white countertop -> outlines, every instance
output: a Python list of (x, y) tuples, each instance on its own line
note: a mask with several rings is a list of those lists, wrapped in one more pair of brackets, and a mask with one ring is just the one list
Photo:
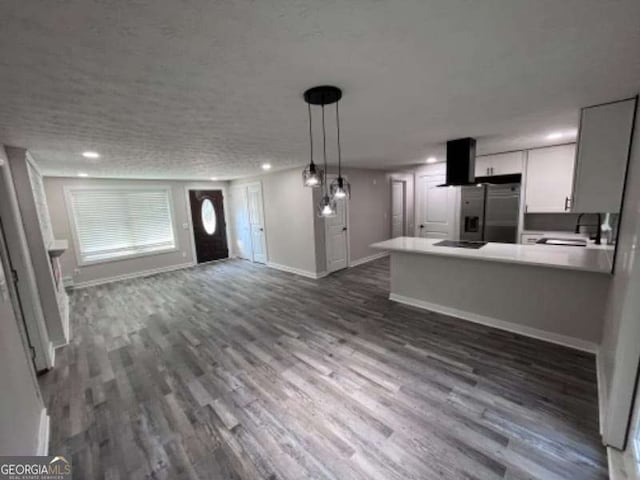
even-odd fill
[(373, 248), (392, 251), (430, 255), (436, 255), (487, 261), (493, 261), (592, 272), (611, 273), (613, 254), (613, 247), (596, 249), (568, 246), (515, 244), (490, 242), (478, 249), (472, 249), (449, 247), (433, 246), (442, 239), (431, 239), (415, 237), (399, 237), (370, 245)]

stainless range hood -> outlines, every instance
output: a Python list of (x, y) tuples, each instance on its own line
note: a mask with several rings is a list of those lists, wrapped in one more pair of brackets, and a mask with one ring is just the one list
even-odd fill
[(462, 186), (475, 184), (475, 161), (476, 139), (468, 137), (448, 141), (446, 151), (446, 183), (439, 186)]

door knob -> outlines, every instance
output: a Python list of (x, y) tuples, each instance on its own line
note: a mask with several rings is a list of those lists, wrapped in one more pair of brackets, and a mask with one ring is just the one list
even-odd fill
[(424, 228), (424, 225), (420, 225), (419, 228), (422, 229)]
[(347, 227), (343, 227), (342, 231), (347, 231)]
[(262, 232), (265, 230), (262, 228), (258, 229)]

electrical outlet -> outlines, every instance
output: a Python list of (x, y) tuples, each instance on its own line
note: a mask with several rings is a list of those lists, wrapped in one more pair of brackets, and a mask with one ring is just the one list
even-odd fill
[(182, 225), (183, 229), (188, 230), (189, 226), (189, 224), (187, 223), (183, 223)]
[(187, 254), (187, 252), (183, 251), (182, 253), (182, 257), (185, 258), (186, 258)]

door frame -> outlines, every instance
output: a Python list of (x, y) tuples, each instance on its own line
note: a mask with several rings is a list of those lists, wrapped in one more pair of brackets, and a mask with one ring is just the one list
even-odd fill
[(407, 205), (408, 201), (407, 194), (407, 180), (394, 178), (390, 178), (391, 186), (391, 207), (390, 209), (391, 213), (390, 217), (391, 227), (391, 234), (393, 238), (393, 184), (398, 183), (402, 185), (402, 215), (403, 219), (402, 224), (402, 236), (407, 236), (408, 232), (409, 222), (408, 224)]
[[(350, 240), (350, 235), (351, 227), (350, 229), (349, 204), (350, 199), (348, 197), (344, 199), (345, 209), (346, 237), (345, 235), (346, 247), (346, 265), (345, 269), (351, 267)], [(322, 218), (324, 234), (324, 240), (325, 272), (328, 274), (339, 271), (344, 269), (336, 270), (330, 272), (328, 268), (328, 256), (327, 227), (325, 219)], [(327, 174), (327, 181), (329, 185), (333, 180), (337, 178), (337, 174)], [(343, 175), (344, 180), (348, 180), (348, 175)], [(314, 205), (314, 215), (315, 213), (315, 209), (316, 205)]]
[[(269, 261), (269, 250), (267, 234), (267, 224), (264, 207), (265, 203), (264, 198), (264, 187), (261, 180), (256, 181), (240, 182), (241, 183), (234, 184), (229, 187), (230, 193), (232, 189), (241, 188), (245, 189), (251, 186), (259, 186), (260, 188), (261, 205), (263, 224), (264, 231), (265, 251), (265, 265), (267, 265)], [(252, 245), (251, 246), (251, 263), (258, 263), (260, 262), (255, 262), (253, 250), (253, 239), (251, 238)], [(234, 248), (233, 252), (233, 257), (237, 257), (236, 253)], [(235, 237), (233, 237), (233, 238), (235, 242)], [(229, 215), (233, 215), (232, 213)], [(248, 211), (247, 216), (248, 218)]]
[[(223, 198), (223, 204), (225, 227), (227, 242), (227, 247), (229, 250), (230, 230), (228, 219), (228, 199), (227, 201), (228, 190), (226, 186), (213, 182), (213, 185), (205, 182), (200, 183), (196, 182), (187, 184), (184, 188), (185, 208), (185, 214), (188, 221), (179, 226), (184, 230), (188, 230), (189, 234), (189, 242), (191, 247), (192, 261), (190, 262), (192, 266), (198, 265), (195, 241), (195, 233), (193, 224), (189, 194), (190, 190), (217, 190), (222, 192)], [(213, 262), (221, 261), (227, 259), (220, 259)], [(230, 254), (228, 258), (232, 258)], [(203, 262), (202, 264), (211, 262)]]

